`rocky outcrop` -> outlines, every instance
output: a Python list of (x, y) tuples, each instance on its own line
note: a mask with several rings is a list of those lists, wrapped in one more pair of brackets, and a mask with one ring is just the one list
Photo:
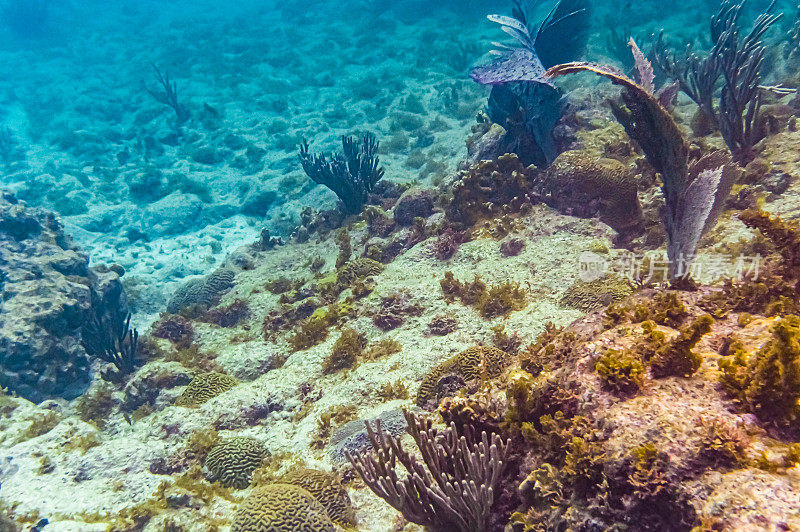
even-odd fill
[(91, 362), (81, 343), (81, 330), (93, 316), (112, 310), (118, 312), (127, 312), (127, 303), (117, 270), (102, 266), (90, 268), (88, 257), (72, 244), (55, 215), (45, 210), (30, 208), (7, 192), (0, 192), (0, 311), (0, 386), (34, 402), (56, 397), (73, 398), (84, 391), (90, 380)]

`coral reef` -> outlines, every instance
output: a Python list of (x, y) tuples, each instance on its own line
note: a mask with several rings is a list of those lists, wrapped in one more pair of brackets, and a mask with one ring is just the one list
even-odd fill
[[(711, 23), (711, 36), (713, 47), (704, 57), (699, 56), (690, 45), (686, 47), (685, 57), (678, 58), (668, 51), (661, 35), (655, 44), (653, 56), (661, 70), (678, 83), (681, 90), (694, 101), (707, 119), (718, 126), (727, 145), (738, 160), (746, 160), (752, 157), (753, 146), (760, 139), (757, 124), (762, 106), (762, 73), (767, 49), (763, 42), (763, 36), (780, 18), (782, 14), (771, 14), (774, 3), (755, 21), (751, 31), (742, 37), (739, 22), (745, 2), (732, 0), (723, 0)], [(720, 78), (722, 86), (718, 106), (714, 106), (714, 99)]]

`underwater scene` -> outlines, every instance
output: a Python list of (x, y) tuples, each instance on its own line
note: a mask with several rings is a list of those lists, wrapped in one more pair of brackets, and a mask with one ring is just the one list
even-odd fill
[(407, 532), (800, 531), (800, 7), (797, 0), (703, 0), (675, 3), (652, 0), (238, 0), (0, 0), (0, 532)]

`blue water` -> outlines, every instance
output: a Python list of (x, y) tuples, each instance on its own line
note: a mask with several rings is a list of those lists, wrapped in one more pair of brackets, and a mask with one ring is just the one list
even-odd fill
[[(371, 0), (307, 1), (243, 0), (239, 2), (131, 0), (94, 1), (0, 0), (0, 188), (29, 205), (57, 213), (66, 231), (94, 265), (109, 264), (120, 270), (132, 320), (142, 333), (165, 312), (171, 297), (186, 281), (214, 272), (231, 254), (258, 241), (264, 231), (285, 241), (297, 241), (304, 210), (331, 211), (339, 206), (333, 191), (312, 181), (299, 163), (298, 146), (306, 139), (313, 153), (330, 153), (342, 150), (341, 136), (373, 133), (380, 144), (378, 155), (388, 183), (427, 188), (447, 187), (468, 156), (467, 139), (487, 121), (515, 114), (519, 100), (470, 79), (470, 67), (489, 64), (494, 41), (510, 42), (486, 14), (511, 14), (511, 0)], [(635, 78), (627, 37), (633, 37), (646, 54), (661, 32), (668, 49), (680, 54), (687, 44), (701, 52), (710, 49), (709, 21), (720, 5), (718, 0), (670, 3), (652, 0), (592, 1), (585, 50), (575, 58), (613, 65)], [(569, 142), (553, 140), (553, 132), (594, 130), (599, 117), (611, 121), (604, 97), (618, 94), (604, 81), (586, 76), (558, 80), (557, 87), (523, 95), (539, 112), (533, 152), (522, 141), (510, 144), (524, 162), (544, 169)], [(800, 86), (800, 8), (795, 0), (779, 0), (772, 11), (783, 16), (763, 38), (767, 48), (762, 71), (763, 85)], [(745, 28), (770, 5), (766, 0), (750, 0), (740, 14)], [(690, 131), (695, 110), (687, 96), (679, 96), (680, 125)], [(554, 3), (545, 0), (529, 2), (531, 20), (544, 20)], [(698, 140), (691, 149), (726, 146), (717, 135), (712, 141)], [(563, 103), (578, 118), (559, 128)], [(0, 313), (3, 308), (4, 265), (0, 263)], [(656, 69), (657, 89), (667, 84), (665, 75)], [(259, 339), (262, 315), (250, 333)], [(658, 225), (657, 206), (648, 221)]]

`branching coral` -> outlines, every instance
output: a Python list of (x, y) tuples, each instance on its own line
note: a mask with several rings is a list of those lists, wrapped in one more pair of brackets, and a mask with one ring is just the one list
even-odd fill
[[(375, 430), (366, 424), (374, 453), (354, 457), (347, 453), (347, 458), (370, 489), (403, 514), (406, 519), (435, 531), (486, 532), (496, 488), (506, 460), (507, 445), (497, 433), (489, 437), (485, 431), (479, 436), (472, 434), (459, 435), (454, 423), (442, 431), (432, 428), (432, 422), (406, 410), (405, 414), (409, 432), (417, 445), (422, 458), (422, 463), (403, 449), (399, 439), (382, 431), (379, 422)], [(403, 478), (394, 468), (398, 461), (409, 474)]]
[(176, 115), (178, 125), (185, 123), (191, 116), (189, 111), (184, 105), (179, 102), (177, 92), (177, 84), (173, 81), (171, 81), (168, 74), (164, 74), (159, 70), (157, 66), (153, 64), (152, 66), (155, 71), (158, 81), (164, 92), (151, 91), (150, 89), (146, 89), (149, 94), (157, 101), (172, 108)]
[(347, 214), (356, 214), (360, 212), (367, 200), (368, 195), (376, 184), (384, 176), (384, 169), (379, 166), (378, 149), (379, 143), (373, 134), (367, 133), (362, 138), (360, 143), (355, 137), (342, 136), (343, 153), (334, 154), (329, 160), (325, 155), (310, 154), (308, 144), (304, 139), (300, 147), (299, 157), (304, 171), (314, 182), (325, 186), (334, 192), (341, 201)]
[[(756, 124), (761, 106), (761, 70), (766, 52), (761, 38), (782, 15), (774, 15), (770, 13), (775, 4), (774, 0), (765, 12), (758, 17), (749, 33), (742, 38), (738, 24), (745, 1), (723, 0), (711, 23), (712, 50), (702, 58), (688, 46), (684, 57), (680, 60), (668, 51), (660, 37), (654, 47), (655, 61), (668, 76), (678, 82), (682, 91), (695, 101), (705, 115), (718, 125), (726, 143), (736, 158), (741, 160), (748, 158), (754, 145), (759, 139)], [(714, 105), (714, 95), (721, 78), (722, 86), (718, 109)]]
[(118, 309), (113, 309), (102, 314), (95, 313), (92, 320), (84, 326), (81, 335), (83, 345), (89, 355), (114, 365), (115, 369), (108, 368), (103, 371), (101, 375), (106, 381), (119, 382), (133, 371), (141, 361), (137, 355), (138, 331), (130, 328), (131, 313), (121, 314)]

